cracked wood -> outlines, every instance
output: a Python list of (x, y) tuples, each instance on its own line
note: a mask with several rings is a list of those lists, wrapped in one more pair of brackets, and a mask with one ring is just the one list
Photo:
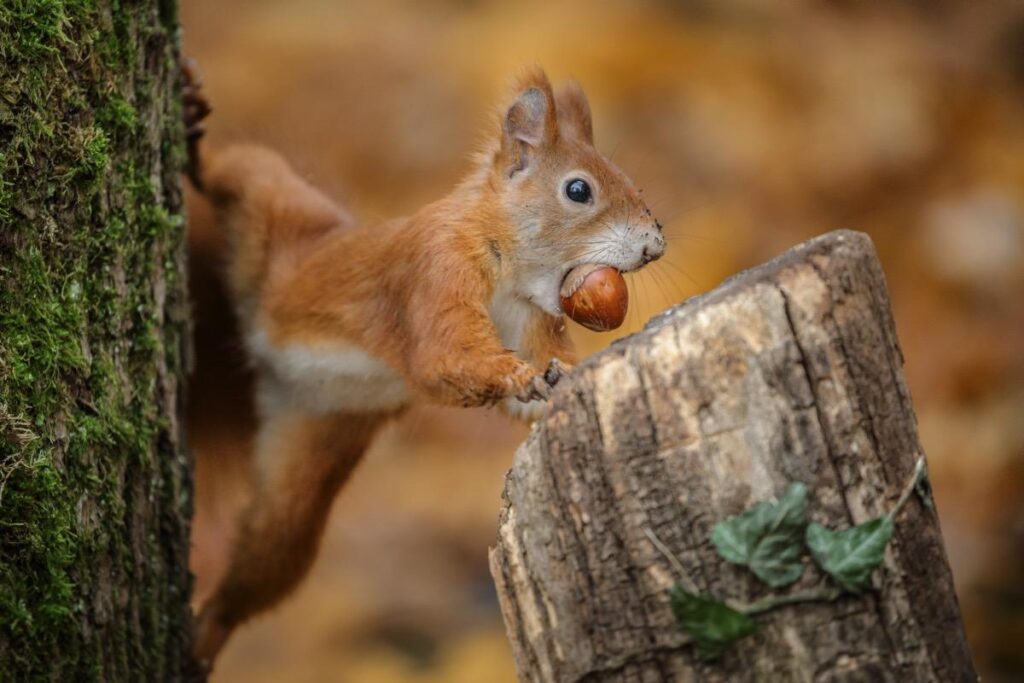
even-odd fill
[[(748, 602), (763, 596), (767, 588), (742, 569), (723, 561), (708, 542), (715, 522), (784, 491), (791, 480), (808, 484), (810, 519), (831, 527), (846, 527), (885, 513), (895, 503), (921, 449), (883, 275), (869, 238), (844, 230), (813, 240), (653, 319), (644, 330), (583, 363), (555, 392), (550, 408), (518, 452), (507, 479), (496, 547), (490, 559), (520, 678), (525, 681), (976, 681), (935, 511), (915, 496), (901, 512), (882, 570), (875, 573), (875, 591), (829, 603), (789, 607), (758, 617), (759, 631), (712, 664), (698, 662), (669, 609), (668, 590), (679, 579), (643, 531), (651, 528), (680, 559), (690, 575), (682, 580), (716, 596)], [(812, 569), (790, 590), (814, 587), (823, 577)]]

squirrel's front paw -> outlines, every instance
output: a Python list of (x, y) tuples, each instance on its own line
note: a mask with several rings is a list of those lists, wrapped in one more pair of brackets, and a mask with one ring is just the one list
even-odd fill
[(552, 388), (558, 383), (562, 376), (568, 373), (569, 368), (557, 359), (552, 359), (544, 373), (538, 373), (530, 366), (524, 363), (517, 372), (514, 380), (519, 388), (515, 395), (518, 400), (525, 403), (546, 400), (550, 396)]
[(539, 400), (545, 400), (549, 397), (551, 390), (551, 386), (541, 374), (531, 369), (527, 378), (517, 377), (514, 382), (518, 388), (514, 396), (520, 401), (526, 403)]

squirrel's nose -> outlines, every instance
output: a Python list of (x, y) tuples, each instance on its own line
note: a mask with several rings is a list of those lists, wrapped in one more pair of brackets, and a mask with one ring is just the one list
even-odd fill
[(659, 231), (650, 236), (642, 251), (642, 260), (645, 265), (659, 258), (663, 255), (665, 248), (665, 241), (663, 236)]
[(644, 247), (642, 254), (642, 260), (645, 265), (661, 257), (664, 253), (663, 242), (659, 245), (653, 246), (649, 245)]

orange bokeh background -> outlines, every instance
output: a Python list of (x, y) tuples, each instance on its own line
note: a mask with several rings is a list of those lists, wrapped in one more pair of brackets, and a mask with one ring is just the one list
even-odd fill
[[(281, 150), (301, 173), (368, 220), (407, 214), (456, 184), (481, 136), (494, 133), (504, 86), (523, 64), (541, 64), (555, 81), (575, 76), (590, 95), (598, 146), (642, 186), (670, 241), (666, 258), (631, 279), (631, 311), (625, 326), (613, 334), (574, 333), (588, 353), (640, 327), (649, 316), (815, 234), (844, 226), (871, 233), (884, 263), (944, 532), (973, 650), (986, 681), (1017, 680), (1024, 672), (1024, 233), (1024, 5), (1018, 2), (867, 3), (751, 0), (572, 1), (394, 0), (358, 3), (323, 0), (181, 0), (184, 50), (198, 61), (215, 111), (207, 123), (212, 142), (254, 140)], [(494, 413), (423, 408), (390, 427), (339, 498), (313, 575), (285, 605), (242, 629), (228, 645), (212, 679), (215, 683), (275, 681), (513, 681), (515, 677), (485, 559), (493, 539), (504, 473), (525, 430)], [(198, 463), (193, 565), (201, 598), (221, 570), (233, 515), (244, 496), (244, 458), (251, 429), (239, 347), (231, 339), (214, 269), (217, 241), (200, 207), (193, 213), (193, 290), (197, 300), (199, 371), (191, 389), (190, 437)]]

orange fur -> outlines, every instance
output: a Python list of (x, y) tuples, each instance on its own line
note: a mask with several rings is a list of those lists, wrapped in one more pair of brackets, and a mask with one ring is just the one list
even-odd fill
[[(226, 577), (199, 614), (196, 654), (211, 661), (236, 624), (279, 601), (302, 578), (312, 561), (331, 499), (383, 420), (418, 399), (459, 406), (502, 404), (510, 413), (537, 414), (565, 362), (575, 359), (559, 306), (559, 288), (567, 272), (580, 263), (599, 262), (628, 272), (660, 256), (665, 247), (660, 228), (629, 179), (593, 148), (589, 104), (575, 83), (555, 95), (543, 71), (531, 70), (518, 83), (515, 100), (503, 111), (500, 132), (479, 157), (473, 173), (449, 195), (407, 218), (376, 225), (357, 225), (344, 211), (297, 176), (277, 154), (254, 145), (199, 150), (193, 165), (195, 180), (213, 204), (228, 235), (227, 278), (257, 379), (260, 420), (257, 491), (243, 524)], [(564, 188), (574, 178), (584, 178), (594, 192), (590, 203), (571, 202)]]
[(196, 657), (201, 661), (211, 661), (236, 625), (253, 614), (273, 606), (293, 588), (305, 574), (316, 555), (328, 512), (337, 492), (358, 462), (377, 429), (387, 419), (386, 415), (353, 415), (333, 414), (314, 416), (285, 414), (272, 417), (262, 424), (256, 450), (256, 490), (246, 514), (225, 576), (214, 595), (204, 605), (196, 636)]

